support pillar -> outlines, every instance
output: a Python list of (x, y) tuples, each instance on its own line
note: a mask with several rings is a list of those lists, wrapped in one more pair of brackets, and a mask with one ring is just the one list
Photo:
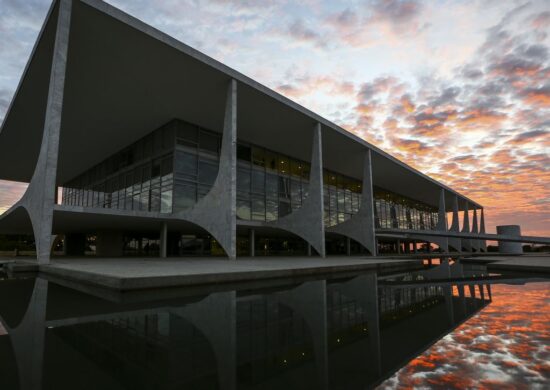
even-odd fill
[[(459, 222), (459, 216), (458, 197), (455, 195), (453, 199), (453, 213), (451, 226), (449, 230), (457, 233), (460, 231)], [(460, 238), (454, 237), (448, 237), (448, 245), (458, 252), (462, 252), (462, 242)]]
[[(482, 208), (480, 212), (480, 234), (485, 234), (486, 232), (485, 228), (484, 209)], [(485, 240), (480, 240), (480, 251), (487, 252), (487, 245)]]
[[(477, 234), (479, 233), (478, 228), (477, 214), (477, 210), (474, 206), (473, 212), (472, 229), (471, 233), (472, 232), (473, 234)], [(473, 239), (471, 242), (472, 250), (479, 252), (480, 248), (479, 240)]]
[(373, 256), (377, 256), (377, 246), (375, 234), (373, 185), (372, 178), (372, 164), (371, 151), (370, 149), (365, 152), (364, 160), (361, 203), (358, 211), (351, 219), (327, 229), (327, 231), (343, 235), (356, 241), (365, 247)]
[[(440, 194), (438, 214), (438, 222), (436, 226), (436, 230), (440, 231), (447, 232), (448, 227), (445, 198), (445, 190), (441, 187)], [(449, 252), (448, 243), (448, 237), (437, 237), (436, 243), (440, 246), (440, 249), (444, 252)], [(436, 239), (434, 236), (434, 240)]]
[(63, 103), (71, 17), (72, 0), (59, 0), (58, 5), (58, 13), (56, 31), (54, 41), (48, 93), (46, 103), (43, 135), (36, 167), (29, 185), (20, 203), (28, 212), (32, 223), (36, 247), (37, 259), (40, 264), (49, 264), (50, 258), (52, 239), (53, 211), (56, 200), (56, 190), (57, 170)]
[(249, 232), (249, 249), (250, 255), (251, 257), (255, 257), (255, 231), (254, 229), (250, 229)]
[(159, 254), (161, 258), (166, 258), (167, 256), (167, 245), (168, 231), (168, 227), (166, 222), (163, 222), (161, 226), (160, 235), (160, 252)]
[(351, 239), (348, 237), (346, 237), (346, 254), (347, 256), (351, 256)]
[(397, 240), (397, 253), (400, 254), (402, 253), (401, 242), (398, 238)]
[(236, 196), (237, 162), (236, 148), (237, 142), (237, 81), (233, 79), (228, 83), (225, 105), (222, 140), (221, 144), (218, 174), (211, 190), (192, 207), (173, 214), (176, 218), (194, 223), (206, 230), (220, 245), (226, 253), (229, 259), (236, 259)]
[[(470, 233), (469, 216), (469, 204), (466, 200), (465, 204), (463, 224), (463, 227), (462, 232), (465, 233)], [(471, 252), (472, 251), (471, 240), (469, 239), (462, 239), (462, 246), (467, 252)]]
[(301, 207), (297, 210), (273, 222), (266, 222), (264, 226), (279, 228), (295, 234), (303, 239), (317, 251), (322, 258), (326, 257), (324, 219), (323, 168), (322, 141), (322, 127), (320, 123), (316, 123), (313, 129), (311, 166), (309, 182), (309, 192)]

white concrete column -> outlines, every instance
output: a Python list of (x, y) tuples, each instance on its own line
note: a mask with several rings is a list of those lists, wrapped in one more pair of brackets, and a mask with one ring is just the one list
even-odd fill
[[(441, 187), (440, 194), (438, 214), (438, 222), (436, 228), (436, 230), (440, 231), (447, 232), (448, 227), (445, 198), (445, 190)], [(438, 244), (443, 252), (449, 252), (448, 243), (448, 237), (434, 237), (434, 242)]]
[(227, 85), (222, 138), (218, 174), (210, 191), (191, 208), (172, 214), (176, 218), (192, 222), (206, 230), (220, 245), (226, 253), (229, 259), (236, 259), (236, 192), (237, 158), (236, 152), (237, 138), (237, 80), (231, 79)]
[[(465, 233), (470, 233), (469, 214), (469, 205), (468, 201), (465, 201), (465, 206), (463, 218), (463, 225), (462, 232)], [(472, 250), (471, 244), (471, 240), (469, 239), (463, 238), (462, 241), (462, 246), (467, 252), (471, 252)]]
[(163, 222), (161, 226), (160, 235), (160, 252), (159, 254), (161, 258), (166, 258), (167, 256), (167, 245), (168, 231), (168, 227), (166, 222)]
[[(460, 232), (459, 221), (459, 216), (458, 197), (455, 195), (453, 198), (453, 207), (452, 222), (449, 231), (454, 232)], [(454, 237), (449, 237), (447, 241), (448, 241), (448, 246), (461, 253), (462, 246), (462, 242), (460, 238)]]
[(328, 389), (328, 344), (326, 280), (306, 282), (295, 288), (280, 293), (277, 298), (280, 302), (288, 306), (298, 315), (304, 320), (308, 327), (313, 341), (313, 347), (317, 372), (318, 384), (314, 388), (323, 389)]
[(33, 227), (38, 263), (47, 264), (50, 260), (52, 237), (53, 213), (56, 197), (56, 190), (57, 170), (65, 81), (69, 40), (72, 0), (59, 0), (58, 5), (58, 13), (56, 31), (51, 65), (49, 87), (45, 110), (44, 127), (40, 151), (35, 170), (28, 188), (20, 203), (28, 211)]
[(295, 234), (303, 239), (317, 251), (322, 258), (326, 257), (324, 219), (323, 168), (322, 139), (322, 127), (320, 123), (316, 123), (313, 129), (311, 165), (309, 183), (309, 192), (301, 207), (297, 210), (275, 221), (264, 223), (268, 226), (283, 229)]
[[(472, 228), (471, 232), (475, 234), (479, 234), (478, 229), (477, 212), (477, 208), (475, 207), (474, 207), (473, 212)], [(471, 241), (472, 249), (479, 252), (480, 247), (479, 240), (473, 239)]]
[[(486, 233), (485, 226), (484, 209), (482, 207), (481, 211), (480, 220), (480, 234), (484, 234)], [(487, 248), (486, 241), (484, 240), (480, 240), (480, 250), (484, 252), (487, 252)]]
[(365, 312), (367, 321), (369, 342), (369, 358), (373, 361), (364, 361), (365, 369), (373, 370), (376, 375), (380, 375), (381, 371), (381, 355), (380, 332), (380, 322), (378, 302), (378, 292), (377, 277), (375, 271), (364, 275), (358, 276), (340, 285), (339, 289), (345, 296), (354, 300)]
[(365, 152), (364, 159), (361, 204), (357, 213), (350, 219), (344, 222), (331, 227), (326, 230), (332, 232), (346, 236), (356, 241), (362, 245), (374, 256), (377, 254), (377, 249), (375, 232), (374, 203), (372, 173), (372, 164), (371, 151), (370, 149)]

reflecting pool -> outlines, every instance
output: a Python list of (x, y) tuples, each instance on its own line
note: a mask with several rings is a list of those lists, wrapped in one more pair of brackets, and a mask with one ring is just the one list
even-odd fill
[(526, 275), (489, 275), (483, 267), (443, 261), (440, 265), (413, 272), (394, 274), (365, 273), (318, 280), (276, 280), (255, 284), (120, 293), (33, 276), (12, 278), (0, 275), (0, 389), (343, 389), (433, 387), (438, 388), (549, 388), (550, 377), (550, 280)]

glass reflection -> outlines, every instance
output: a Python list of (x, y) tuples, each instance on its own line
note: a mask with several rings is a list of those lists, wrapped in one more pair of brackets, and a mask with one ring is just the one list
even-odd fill
[[(62, 205), (93, 207), (168, 213), (181, 211), (189, 208), (209, 192), (217, 177), (221, 142), (220, 134), (180, 120), (173, 120), (110, 157), (63, 185)], [(239, 142), (237, 146), (237, 216), (238, 220), (273, 221), (299, 209), (308, 195), (310, 167), (309, 163), (257, 146)], [(380, 188), (374, 188), (376, 228), (435, 229), (438, 216), (435, 208)], [(327, 227), (344, 222), (358, 212), (361, 202), (362, 184), (359, 180), (325, 169), (324, 174), (324, 219)]]
[[(0, 280), (0, 360), (0, 384), (2, 389), (123, 388), (200, 388), (211, 389), (258, 388), (277, 389), (284, 388), (339, 389), (372, 388), (395, 373), (403, 381), (419, 367), (434, 369), (444, 363), (436, 361), (432, 350), (422, 354), (441, 338), (447, 349), (458, 346), (464, 336), (478, 337), (476, 351), (484, 349), (482, 342), (487, 336), (499, 343), (498, 334), (482, 317), (501, 318), (498, 332), (506, 332), (507, 320), (515, 332), (523, 332), (515, 324), (519, 301), (498, 296), (502, 303), (492, 304), (495, 291), (520, 288), (498, 285), (492, 289), (491, 283), (529, 281), (525, 278), (489, 277), (486, 272), (445, 261), (442, 265), (411, 273), (380, 275), (373, 273), (292, 284), (282, 281), (251, 289), (245, 284), (226, 291), (214, 291), (202, 288), (119, 294), (82, 286), (65, 286), (38, 278)], [(536, 316), (548, 303), (548, 281), (545, 290), (526, 288), (527, 296), (533, 303), (522, 310), (531, 316), (532, 327), (524, 332), (534, 332), (543, 338), (548, 329), (548, 315)], [(526, 360), (532, 358), (529, 348), (519, 349), (511, 345), (509, 351)], [(480, 326), (485, 328), (486, 337), (473, 332)], [(457, 327), (451, 343), (445, 336)], [(546, 374), (542, 364), (539, 379)], [(412, 358), (414, 362), (399, 371)], [(529, 368), (537, 370), (535, 362)]]

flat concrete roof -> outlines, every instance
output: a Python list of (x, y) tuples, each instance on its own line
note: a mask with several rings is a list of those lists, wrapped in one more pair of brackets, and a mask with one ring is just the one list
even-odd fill
[[(453, 194), (477, 207), (481, 205), (418, 171), (324, 118), (244, 75), (115, 8), (99, 0), (75, 0), (71, 22), (57, 180), (61, 185), (126, 146), (174, 118), (180, 118), (215, 131), (222, 130), (226, 86), (230, 79), (238, 80), (238, 138), (306, 161), (310, 159), (313, 125), (319, 121), (322, 125), (324, 167), (361, 180), (364, 151), (373, 150), (373, 181), (375, 185), (434, 206), (438, 205), (440, 187), (447, 190), (447, 210), (451, 211)], [(33, 174), (41, 142), (58, 7), (56, 0), (52, 5), (4, 121), (0, 130), (0, 179), (29, 182)]]

